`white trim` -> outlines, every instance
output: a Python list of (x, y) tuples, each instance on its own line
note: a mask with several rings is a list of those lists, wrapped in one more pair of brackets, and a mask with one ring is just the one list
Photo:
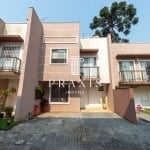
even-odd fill
[[(50, 48), (50, 57), (49, 64), (52, 65), (64, 65), (68, 64), (68, 48), (64, 48), (60, 47), (62, 48)], [(56, 49), (56, 50), (59, 49), (57, 50), (61, 49), (65, 49), (66, 51), (66, 63), (52, 63), (51, 60), (52, 54), (52, 50), (53, 50)]]
[[(65, 44), (63, 43), (73, 44), (78, 43), (79, 39), (78, 41), (78, 36), (44, 36), (43, 39), (43, 43), (48, 44), (53, 44), (51, 43), (58, 44)], [(46, 37), (47, 38), (75, 38), (75, 41), (73, 42), (45, 42)]]

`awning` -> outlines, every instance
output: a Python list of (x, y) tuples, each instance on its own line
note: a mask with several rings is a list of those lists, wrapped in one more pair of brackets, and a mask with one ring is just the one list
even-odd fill
[(0, 42), (23, 42), (24, 41), (22, 37), (19, 35), (0, 35)]
[(150, 54), (119, 54), (115, 57), (118, 59), (150, 59)]
[(98, 51), (98, 49), (80, 49), (80, 52), (83, 53), (97, 53)]

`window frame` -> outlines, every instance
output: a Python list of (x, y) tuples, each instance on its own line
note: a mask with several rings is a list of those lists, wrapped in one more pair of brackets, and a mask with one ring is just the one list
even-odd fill
[[(139, 60), (139, 69), (142, 70), (141, 62), (150, 62), (150, 60), (141, 60), (143, 59)], [(146, 71), (146, 68), (145, 69)]]
[[(51, 48), (50, 51), (50, 64), (62, 64), (60, 65), (68, 64), (68, 48)], [(66, 62), (64, 63), (53, 63), (52, 60), (52, 55), (53, 51), (52, 53), (53, 50), (66, 50)]]
[[(141, 72), (141, 76), (142, 76), (144, 81), (148, 81), (149, 83), (150, 79), (150, 74), (147, 74), (147, 72), (146, 68), (143, 70), (141, 64), (141, 62), (150, 62), (150, 60), (145, 59), (147, 60), (140, 59), (142, 60), (139, 60), (138, 65), (139, 65), (139, 69)], [(143, 72), (142, 71), (145, 71), (145, 73)], [(144, 76), (144, 74), (145, 74), (145, 75)], [(146, 77), (146, 78), (145, 79), (145, 77)]]
[[(118, 72), (123, 71), (127, 71), (125, 70), (121, 70), (120, 67), (120, 62), (132, 62), (133, 64), (133, 69), (130, 69), (130, 71), (135, 71), (136, 66), (135, 65), (135, 60), (131, 59), (124, 59), (122, 60), (118, 60)], [(135, 72), (135, 79), (137, 79), (137, 74)], [(120, 73), (119, 75), (119, 81), (120, 79)], [(129, 70), (128, 69), (128, 71), (129, 71)]]
[(95, 60), (95, 65), (94, 66), (88, 65), (90, 64), (83, 66), (84, 62), (80, 63), (80, 66), (83, 67), (96, 67), (97, 65), (97, 56), (86, 56), (82, 55), (84, 56), (79, 56), (84, 59), (86, 58), (91, 59), (89, 58), (94, 58)]
[[(49, 104), (55, 104), (62, 105), (66, 104), (66, 105), (70, 104), (70, 91), (69, 93), (70, 89), (70, 86), (68, 84), (64, 84), (68, 86), (68, 92), (67, 90), (68, 94), (68, 102), (53, 102), (51, 101), (52, 87), (49, 88)], [(54, 84), (54, 85), (58, 85), (59, 86), (58, 84)], [(53, 85), (52, 84), (52, 86), (53, 86)]]
[(122, 71), (120, 69), (120, 62), (129, 62), (129, 61), (133, 63), (133, 70), (135, 70), (135, 61), (133, 60), (128, 59), (126, 60), (118, 60), (118, 71)]

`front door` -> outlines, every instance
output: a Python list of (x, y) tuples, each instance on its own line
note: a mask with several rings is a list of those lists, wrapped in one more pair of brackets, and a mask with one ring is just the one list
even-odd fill
[(88, 90), (89, 89), (85, 88), (82, 87), (80, 92), (81, 92), (80, 104), (80, 108), (84, 108), (89, 104), (89, 100), (88, 102), (89, 98), (88, 93), (89, 95)]

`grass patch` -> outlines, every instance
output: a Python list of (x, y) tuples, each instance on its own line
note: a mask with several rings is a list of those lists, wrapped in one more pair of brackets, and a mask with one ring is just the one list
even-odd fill
[(142, 112), (150, 115), (150, 109), (145, 109), (143, 110), (139, 110)]
[(13, 119), (1, 118), (0, 119), (0, 130), (5, 130), (9, 129), (18, 124), (17, 122), (16, 121), (15, 123)]

